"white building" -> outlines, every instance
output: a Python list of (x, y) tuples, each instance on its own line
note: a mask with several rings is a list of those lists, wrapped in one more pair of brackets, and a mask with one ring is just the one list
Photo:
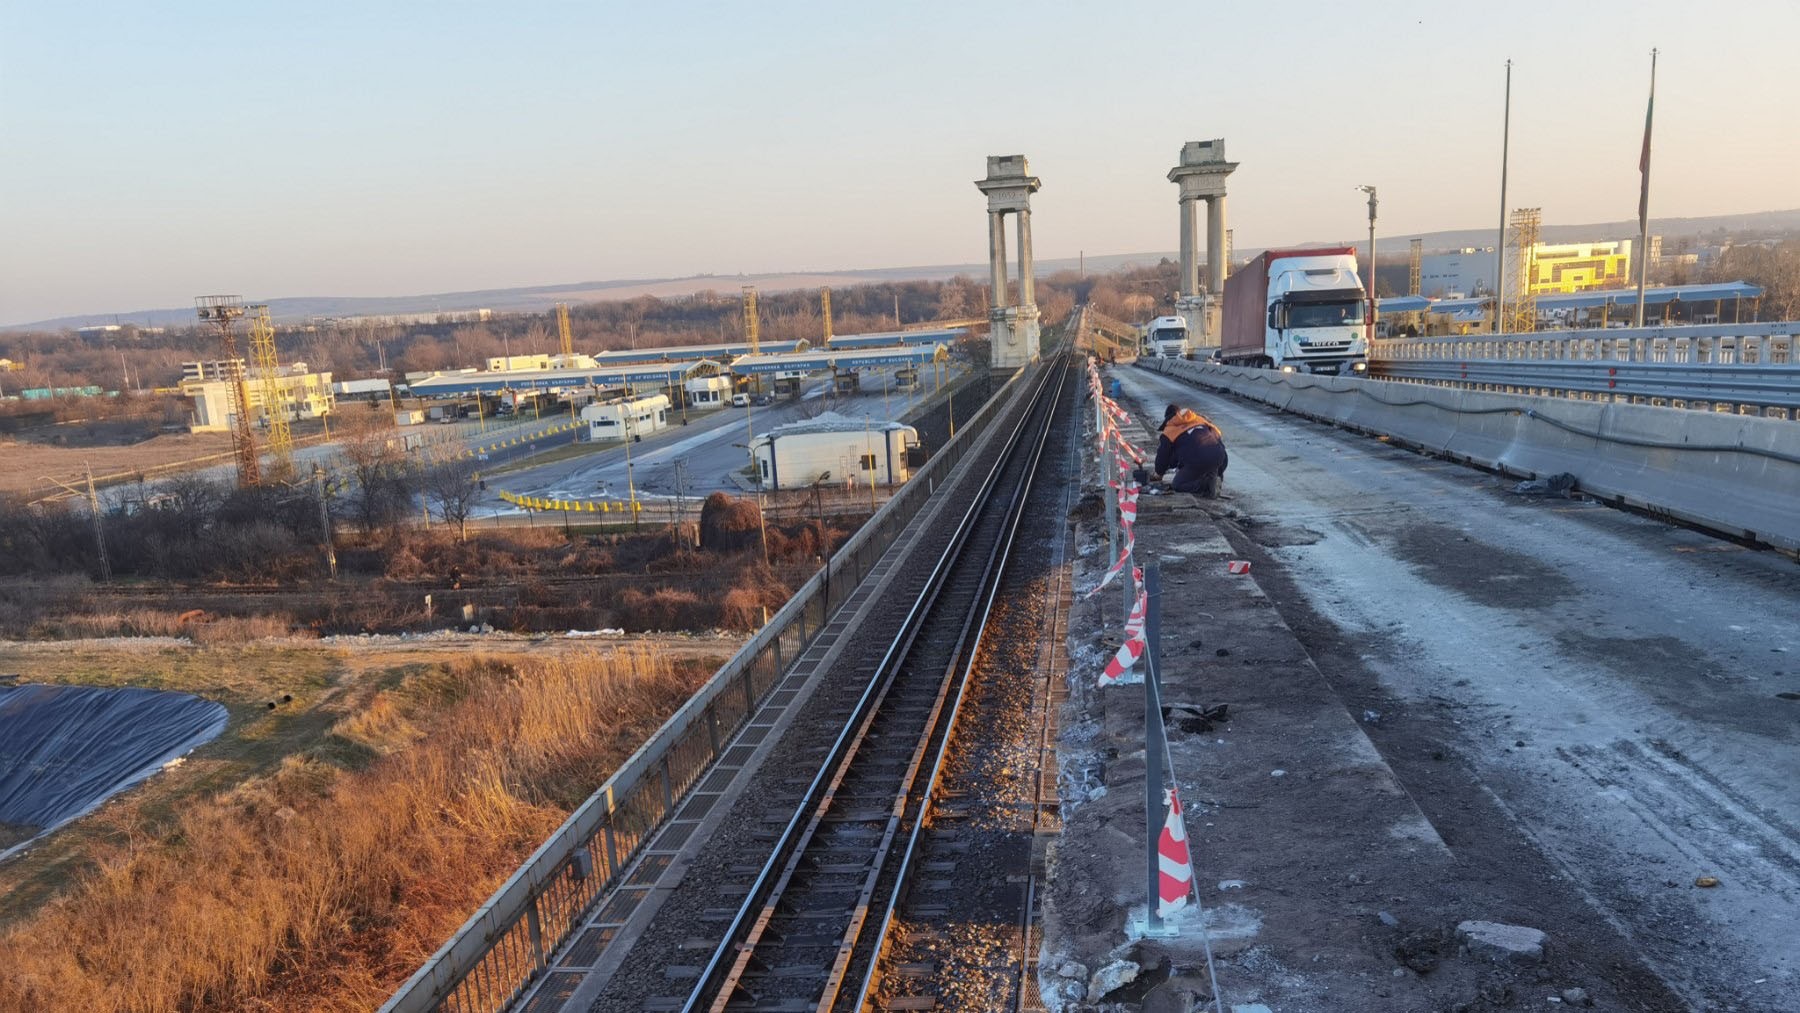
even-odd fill
[(720, 408), (729, 400), (733, 391), (733, 378), (729, 375), (709, 375), (694, 377), (685, 381), (683, 387), (688, 405), (698, 408)]
[(662, 393), (646, 396), (618, 398), (588, 405), (580, 410), (580, 417), (590, 425), (589, 438), (596, 442), (622, 442), (629, 438), (635, 440), (668, 427), (668, 416), (671, 404), (670, 398)]
[(577, 353), (569, 355), (546, 353), (530, 353), (510, 356), (491, 357), (487, 359), (486, 369), (491, 372), (502, 372), (520, 370), (538, 371), (562, 369), (596, 369), (596, 360), (591, 356)]
[(827, 411), (814, 419), (783, 425), (751, 440), (751, 451), (762, 483), (769, 489), (803, 489), (817, 484), (863, 486), (870, 484), (891, 485), (906, 482), (919, 459), (919, 438), (914, 427), (895, 422), (851, 418)]
[(360, 397), (371, 399), (389, 397), (391, 390), (390, 382), (383, 378), (368, 378), (333, 382), (330, 387), (335, 398)]
[[(189, 375), (180, 384), (182, 395), (193, 398), (194, 406), (190, 432), (228, 431), (232, 425), (230, 380), (214, 378), (224, 369), (221, 363), (183, 364)], [(330, 372), (307, 372), (303, 363), (277, 375), (275, 380), (290, 421), (315, 419), (331, 412), (335, 403)], [(261, 377), (247, 374), (244, 381), (251, 418), (259, 426), (267, 425)]]

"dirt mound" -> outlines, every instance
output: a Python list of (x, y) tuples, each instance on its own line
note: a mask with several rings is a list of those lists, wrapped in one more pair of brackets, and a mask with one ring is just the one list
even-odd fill
[(713, 492), (703, 503), (700, 521), (700, 544), (703, 549), (720, 552), (733, 552), (761, 544), (763, 519), (759, 506), (751, 500), (733, 497), (721, 492)]

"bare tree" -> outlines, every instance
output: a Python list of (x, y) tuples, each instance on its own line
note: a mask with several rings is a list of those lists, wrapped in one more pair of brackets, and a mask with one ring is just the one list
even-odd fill
[(472, 514), (480, 494), (477, 481), (476, 460), (472, 457), (452, 450), (439, 456), (427, 466), (422, 475), (422, 483), (426, 497), (435, 504), (443, 521), (457, 525), (459, 540), (466, 540), (466, 522)]
[(339, 443), (352, 480), (348, 501), (359, 524), (366, 533), (395, 523), (408, 514), (408, 505), (413, 493), (412, 469), (392, 417), (384, 413), (369, 415), (355, 413), (345, 417), (339, 431)]

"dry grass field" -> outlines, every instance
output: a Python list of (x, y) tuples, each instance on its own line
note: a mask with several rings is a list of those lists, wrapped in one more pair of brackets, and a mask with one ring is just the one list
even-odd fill
[(735, 644), (716, 640), (593, 646), (565, 640), (499, 641), (491, 654), (465, 641), (349, 646), (300, 641), (207, 646), (167, 639), (0, 643), (0, 672), (35, 681), (181, 688), (225, 703), (232, 717), (225, 733), (177, 767), (108, 803), (0, 869), (0, 1009), (53, 1011), (364, 1010), (372, 1008), (453, 930), (511, 869), (722, 661)]
[(187, 434), (164, 434), (130, 445), (74, 447), (8, 439), (0, 442), (0, 459), (7, 463), (0, 471), (0, 493), (36, 493), (56, 488), (47, 478), (73, 484), (84, 481), (85, 467), (91, 467), (97, 480), (187, 462), (202, 464), (230, 463), (231, 442), (228, 433)]

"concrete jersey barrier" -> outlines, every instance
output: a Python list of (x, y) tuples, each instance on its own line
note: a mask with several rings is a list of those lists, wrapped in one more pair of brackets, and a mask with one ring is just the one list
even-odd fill
[(1551, 398), (1432, 387), (1377, 380), (1284, 373), (1175, 360), (1149, 360), (1148, 367), (1204, 387), (1226, 391), (1334, 424), (1388, 437), (1423, 450), (1529, 479), (1568, 472), (1584, 494), (1794, 552), (1800, 551), (1800, 424), (1783, 420), (1610, 402)]

